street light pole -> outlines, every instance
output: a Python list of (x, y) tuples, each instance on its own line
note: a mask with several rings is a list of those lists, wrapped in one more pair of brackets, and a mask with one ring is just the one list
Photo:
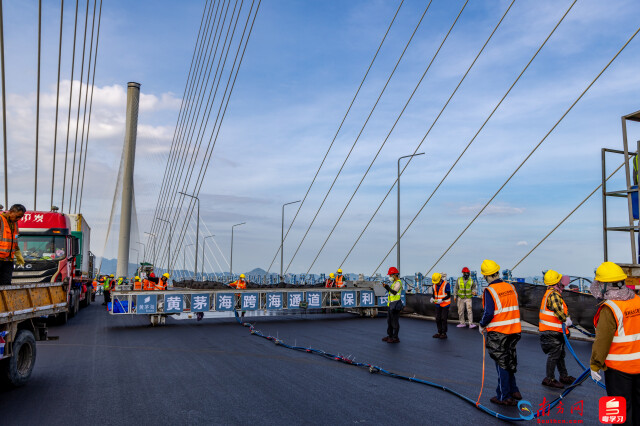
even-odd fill
[(202, 270), (204, 274), (205, 259), (205, 255), (206, 239), (208, 238), (215, 237), (215, 235), (210, 235), (203, 238), (202, 258)]
[(233, 243), (234, 229), (236, 226), (240, 226), (245, 224), (247, 222), (243, 222), (243, 223), (236, 224), (232, 226), (231, 246), (230, 263), (230, 274), (232, 278), (233, 276), (232, 268), (233, 266)]
[(171, 269), (170, 271), (171, 263), (171, 255), (172, 229), (172, 225), (170, 221), (159, 218), (155, 218), (158, 220), (169, 224), (169, 237), (168, 254), (167, 267), (167, 271), (171, 276)]
[(156, 235), (152, 233), (147, 232), (143, 232), (146, 234), (153, 237), (153, 253), (152, 260), (153, 258), (155, 262), (155, 258), (156, 246), (155, 244), (156, 240)]
[(186, 244), (183, 253), (183, 267), (185, 270), (185, 272), (189, 272), (188, 271), (186, 268), (186, 251), (187, 247), (194, 245), (195, 244), (188, 244), (187, 246)]
[(290, 202), (282, 205), (282, 218), (281, 239), (281, 245), (280, 250), (281, 256), (281, 260), (280, 277), (281, 281), (284, 281), (283, 270), (283, 255), (284, 233), (284, 207), (291, 204), (299, 203), (302, 200), (297, 200), (299, 201)]
[(400, 233), (401, 235), (400, 226), (400, 161), (405, 158), (410, 158), (416, 156), (423, 155), (424, 153), (423, 151), (422, 153), (414, 154), (400, 157), (398, 160), (397, 189), (397, 241), (396, 245), (397, 251), (397, 269), (401, 275), (400, 262)]
[(199, 233), (200, 211), (200, 202), (199, 198), (193, 195), (187, 194), (183, 192), (178, 192), (181, 194), (197, 200), (197, 227), (196, 231), (195, 252), (195, 259), (194, 276), (194, 280), (197, 280), (198, 258), (198, 243)]
[(143, 263), (146, 259), (146, 245), (140, 242), (136, 242), (136, 244), (139, 244), (143, 246)]

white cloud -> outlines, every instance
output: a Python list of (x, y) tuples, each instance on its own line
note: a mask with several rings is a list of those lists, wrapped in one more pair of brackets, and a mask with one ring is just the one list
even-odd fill
[(526, 246), (528, 245), (527, 241), (518, 241), (516, 245), (519, 246)]
[[(516, 207), (512, 206), (503, 203), (501, 204), (490, 205), (484, 210), (483, 215), (492, 215), (507, 216), (518, 215), (524, 213), (526, 209), (523, 207)], [(485, 204), (473, 204), (475, 205), (462, 206), (457, 209), (457, 214), (468, 216), (477, 214), (484, 205)]]

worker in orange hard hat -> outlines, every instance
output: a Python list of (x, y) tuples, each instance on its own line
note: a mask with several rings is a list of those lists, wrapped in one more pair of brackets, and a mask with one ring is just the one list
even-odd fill
[(388, 307), (388, 321), (387, 336), (381, 339), (384, 341), (391, 343), (399, 343), (400, 341), (398, 336), (399, 330), (399, 318), (403, 305), (401, 298), (402, 292), (402, 282), (399, 277), (399, 272), (397, 268), (391, 267), (388, 271), (388, 275), (392, 283), (391, 285), (384, 283), (383, 286), (388, 292), (388, 299), (387, 303)]
[(336, 286), (335, 281), (335, 275), (334, 273), (330, 273), (329, 276), (330, 277), (326, 279), (325, 286), (327, 288), (332, 288)]

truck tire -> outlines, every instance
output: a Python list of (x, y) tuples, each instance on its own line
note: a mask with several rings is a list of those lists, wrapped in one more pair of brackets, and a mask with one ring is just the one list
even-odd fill
[(31, 376), (36, 360), (36, 344), (34, 336), (32, 332), (28, 330), (19, 330), (12, 344), (12, 348), (13, 356), (3, 361), (0, 367), (0, 375), (5, 383), (12, 387), (17, 387), (25, 385)]

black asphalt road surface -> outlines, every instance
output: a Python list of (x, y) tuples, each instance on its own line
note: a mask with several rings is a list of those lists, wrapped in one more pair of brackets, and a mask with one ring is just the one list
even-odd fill
[[(107, 425), (314, 424), (331, 425), (364, 424), (423, 425), (477, 425), (503, 423), (456, 397), (436, 388), (370, 373), (364, 369), (281, 347), (251, 334), (233, 319), (178, 320), (168, 319), (163, 327), (150, 327), (146, 316), (110, 316), (98, 302), (80, 311), (66, 326), (50, 327), (50, 335), (60, 337), (57, 341), (38, 342), (36, 364), (31, 380), (25, 387), (0, 391), (0, 425)], [(459, 329), (450, 323), (448, 340), (433, 339), (435, 322), (401, 317), (400, 344), (390, 344), (380, 341), (386, 331), (386, 318), (361, 318), (349, 314), (309, 315), (300, 314), (280, 317), (251, 317), (258, 330), (294, 344), (350, 356), (357, 361), (375, 364), (392, 371), (448, 386), (474, 400), (478, 397), (482, 374), (482, 338), (477, 330)], [(540, 348), (537, 335), (524, 334), (518, 346), (519, 370), (516, 376), (522, 394), (536, 410), (543, 399), (553, 400), (560, 393), (539, 385), (544, 377), (546, 359)], [(598, 424), (598, 399), (606, 394), (589, 379), (564, 399), (562, 406), (543, 418), (551, 423), (564, 420), (571, 423)], [(487, 355), (485, 383), (481, 403), (512, 417), (520, 417), (516, 408), (495, 406), (488, 401), (495, 393), (497, 377), (493, 361)], [(588, 363), (591, 344), (576, 340), (573, 345), (584, 364)], [(568, 353), (567, 362), (570, 373), (577, 377), (581, 371)], [(582, 401), (582, 415), (571, 408)]]

